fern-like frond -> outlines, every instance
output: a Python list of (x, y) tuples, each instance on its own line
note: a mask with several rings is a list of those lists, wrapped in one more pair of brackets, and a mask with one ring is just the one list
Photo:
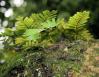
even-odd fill
[(89, 13), (90, 15), (89, 11), (84, 11), (82, 12), (77, 12), (74, 16), (70, 17), (70, 18), (65, 27), (65, 28), (72, 29), (78, 29), (82, 27), (84, 27), (84, 26), (88, 20), (89, 18)]
[(33, 24), (33, 19), (29, 17), (25, 17), (27, 18), (22, 19), (24, 18), (20, 18), (16, 23), (16, 29), (19, 30), (31, 28)]
[(30, 17), (22, 18), (24, 17), (20, 17), (16, 20), (18, 20), (16, 23), (16, 29), (18, 30), (27, 29), (31, 29), (35, 28), (40, 29), (42, 28), (42, 23), (47, 22), (45, 21), (49, 21), (55, 19), (57, 15), (57, 11), (53, 10), (53, 11), (44, 10), (46, 11), (44, 11), (41, 13), (35, 13), (37, 14), (33, 13)]
[(46, 28), (52, 28), (56, 26), (57, 26), (57, 24), (54, 18), (52, 20), (48, 20), (40, 25), (42, 25), (42, 28), (48, 29)]
[(41, 29), (27, 29), (25, 33), (24, 32), (24, 36), (26, 36), (28, 41), (32, 41), (31, 40), (35, 41), (40, 38), (40, 32), (43, 30)]
[[(52, 37), (55, 37), (53, 40), (60, 38), (61, 36), (62, 34), (65, 37), (66, 34), (66, 38), (70, 38), (74, 40), (74, 39), (77, 40), (79, 39), (88, 40), (88, 38), (92, 37), (91, 36), (85, 25), (88, 20), (89, 16), (89, 12), (88, 11), (78, 12), (74, 16), (70, 17), (69, 21), (67, 22), (66, 23), (64, 18), (60, 19), (57, 18), (57, 11), (53, 11), (55, 10), (51, 11), (46, 10), (40, 13), (34, 13), (29, 17), (21, 17), (17, 18), (16, 27), (15, 31), (14, 31), (11, 29), (7, 29), (5, 32), (6, 35), (9, 36), (14, 36), (14, 38), (12, 38), (16, 43), (17, 44), (23, 43), (24, 42), (18, 40), (25, 39), (22, 41), (27, 42), (32, 42), (30, 41), (34, 42), (36, 41), (41, 37), (42, 39), (42, 35), (45, 37), (48, 37), (48, 41), (50, 36), (50, 39), (52, 39)], [(56, 37), (58, 36), (60, 36), (60, 37)], [(44, 33), (44, 36), (43, 34)]]
[(38, 13), (38, 14), (33, 13), (31, 17), (35, 20), (45, 22), (43, 21), (50, 20), (53, 18), (56, 18), (57, 14), (57, 11), (54, 10), (50, 11), (48, 10), (43, 11), (42, 13)]
[(78, 40), (79, 39), (88, 40), (88, 38), (91, 38), (91, 35), (87, 29), (86, 24), (89, 18), (89, 13), (90, 15), (89, 11), (84, 11), (82, 12), (77, 12), (74, 16), (70, 17), (69, 21), (68, 21), (64, 27), (64, 29), (68, 30), (69, 32), (67, 33), (72, 33), (68, 36), (72, 37), (72, 39)]
[(78, 39), (79, 39), (83, 40), (88, 41), (93, 39), (93, 37), (88, 30), (85, 29), (85, 30), (79, 32), (77, 40)]

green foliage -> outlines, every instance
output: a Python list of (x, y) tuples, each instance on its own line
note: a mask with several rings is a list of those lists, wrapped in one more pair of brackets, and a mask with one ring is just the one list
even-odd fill
[(88, 11), (85, 11), (81, 12), (77, 12), (74, 16), (70, 17), (69, 21), (67, 22), (65, 27), (64, 28), (68, 30), (71, 36), (71, 38), (73, 38), (75, 40), (80, 40), (78, 39), (86, 40), (90, 40), (92, 36), (91, 36), (89, 31), (87, 29), (86, 22), (88, 21), (89, 17), (89, 12)]
[[(12, 2), (11, 4), (10, 0), (6, 0), (8, 1), (5, 0), (5, 1), (6, 5), (2, 6), (1, 7), (1, 11), (3, 7), (4, 8), (7, 10), (9, 8), (14, 9), (14, 11), (12, 12), (14, 12), (12, 16), (8, 17), (7, 17), (3, 14), (5, 14), (2, 10), (0, 13), (0, 17), (2, 22), (1, 23), (1, 27), (6, 25), (3, 24), (3, 21), (7, 20), (8, 21), (8, 25), (9, 27), (13, 27), (15, 25), (13, 24), (17, 16), (24, 16), (22, 17), (29, 16), (31, 14), (33, 13), (31, 12), (37, 12), (35, 13), (40, 12), (41, 12), (41, 11), (46, 9), (50, 10), (54, 9), (58, 10), (59, 17), (63, 17), (67, 19), (76, 12), (78, 11), (85, 10), (85, 9), (90, 10), (91, 14), (91, 16), (90, 20), (91, 20), (89, 24), (92, 31), (90, 32), (93, 32), (94, 36), (98, 36), (97, 37), (99, 36), (98, 34), (99, 32), (97, 32), (99, 28), (98, 26), (99, 14), (99, 10), (98, 10), (99, 8), (97, 6), (99, 5), (99, 1), (97, 0), (76, 0), (75, 2), (72, 0), (44, 0), (46, 1), (42, 0), (38, 1), (39, 0), (23, 0), (25, 1), (22, 5), (21, 7), (16, 7)], [(95, 7), (92, 7), (93, 6)], [(71, 9), (72, 8), (74, 9)]]
[(89, 12), (88, 11), (85, 11), (81, 12), (77, 12), (74, 16), (70, 17), (69, 21), (67, 23), (67, 28), (74, 29), (78, 29), (84, 27), (84, 26), (89, 18)]
[(41, 13), (35, 14), (36, 13), (32, 14), (32, 19), (33, 17), (35, 21), (42, 21), (43, 22), (47, 20), (52, 20), (52, 18), (56, 18), (57, 14), (57, 11), (54, 10), (50, 11), (46, 10)]
[(41, 29), (27, 29), (24, 34), (24, 36), (26, 36), (28, 41), (29, 39), (31, 42), (31, 40), (35, 41), (40, 38), (40, 32), (43, 30)]
[[(43, 11), (42, 13), (33, 14), (29, 17), (24, 18), (22, 17), (17, 18), (18, 21), (16, 23), (16, 30), (14, 32), (18, 37), (15, 38), (17, 39), (20, 35), (20, 37), (25, 38), (26, 42), (27, 40), (30, 41), (36, 41), (37, 39), (41, 40), (40, 39), (43, 34), (42, 32), (44, 31), (47, 33), (45, 33), (47, 36), (48, 37), (53, 40), (55, 39), (52, 39), (55, 35), (56, 35), (60, 36), (57, 34), (61, 33), (59, 34), (63, 34), (68, 38), (74, 40), (78, 40), (82, 39), (83, 40), (87, 40), (87, 41), (91, 39), (91, 36), (88, 30), (87, 29), (86, 25), (85, 27), (87, 20), (88, 22), (89, 17), (89, 13), (88, 11), (78, 12), (74, 16), (70, 17), (69, 21), (66, 23), (64, 19), (58, 19), (57, 16), (57, 12), (55, 11), (51, 11), (45, 10), (47, 11)], [(13, 30), (12, 32), (10, 28), (10, 31), (8, 28), (5, 32), (5, 34), (9, 36), (13, 34)], [(7, 33), (8, 31), (8, 35)], [(54, 32), (54, 36), (53, 35)], [(45, 35), (44, 37), (46, 37)], [(57, 29), (54, 29), (55, 28)], [(61, 32), (58, 32), (59, 31)]]
[(42, 23), (43, 28), (47, 28), (45, 29), (49, 28), (52, 28), (57, 26), (57, 24), (55, 20), (56, 19), (51, 19), (53, 20), (47, 20), (46, 22)]
[[(18, 20), (18, 22), (16, 22), (16, 29), (20, 30), (21, 29), (32, 29), (34, 28), (41, 29), (46, 27), (41, 25), (43, 24), (41, 23), (47, 22), (49, 24), (50, 23), (51, 24), (51, 19), (54, 24), (55, 22), (54, 18), (55, 19), (56, 18), (56, 14), (57, 12), (53, 10), (54, 11), (50, 11), (46, 10), (47, 11), (42, 11), (44, 12), (36, 14), (34, 13), (29, 17), (27, 17), (23, 19), (23, 17), (19, 17)], [(52, 25), (48, 25), (51, 26), (52, 26)]]
[[(57, 12), (53, 10), (54, 11), (50, 11), (46, 10), (46, 11), (41, 12), (43, 13), (36, 13), (38, 14), (33, 13), (30, 17), (22, 18), (24, 17), (18, 17), (17, 19), (18, 21), (16, 23), (16, 27), (15, 34), (19, 37), (16, 37), (16, 39), (21, 37), (25, 39), (27, 41), (35, 41), (40, 38), (40, 36), (41, 32), (47, 29), (48, 28), (49, 29), (54, 27), (57, 26), (56, 19), (55, 21), (56, 15)], [(18, 43), (18, 40), (17, 41)]]
[[(64, 44), (68, 42), (65, 40), (69, 40), (69, 44), (72, 39), (72, 41), (77, 40), (86, 40), (86, 42), (91, 40), (91, 36), (87, 29), (87, 28), (85, 25), (89, 17), (89, 12), (85, 11), (81, 12), (76, 12), (78, 13), (71, 17), (70, 18), (68, 22), (66, 22), (64, 18), (60, 19), (61, 18), (57, 18), (57, 12), (55, 11), (50, 11), (46, 10), (41, 13), (36, 13), (38, 14), (33, 13), (30, 17), (25, 17), (27, 18), (20, 17), (18, 18), (16, 23), (15, 30), (14, 30), (10, 28), (5, 29), (5, 32), (1, 34), (9, 37), (8, 38), (6, 41), (10, 39), (10, 44), (8, 43), (5, 44), (5, 46), (9, 46), (7, 44), (11, 45), (11, 47), (9, 47), (9, 50), (14, 51), (16, 54), (12, 56), (8, 54), (11, 57), (7, 58), (6, 57), (6, 62), (8, 62), (3, 65), (4, 68), (7, 64), (7, 67), (3, 69), (2, 67), (0, 67), (1, 69), (1, 74), (3, 70), (9, 69), (3, 73), (7, 73), (6, 74), (11, 70), (9, 68), (17, 67), (14, 65), (19, 65), (21, 61), (20, 62), (19, 59), (24, 58), (24, 63), (22, 62), (23, 67), (25, 65), (24, 69), (24, 74), (31, 77), (32, 74), (31, 73), (35, 71), (38, 68), (41, 73), (42, 71), (41, 69), (47, 70), (45, 69), (44, 68), (48, 66), (52, 71), (55, 76), (58, 76), (63, 77), (63, 74), (64, 76), (70, 67), (72, 71), (80, 72), (80, 67), (82, 64), (83, 52), (81, 52), (81, 49), (85, 49), (82, 47), (87, 45), (88, 44), (84, 45), (78, 41), (76, 45), (74, 41), (74, 46), (70, 45), (71, 47), (65, 51), (64, 49), (66, 45)], [(57, 42), (59, 42), (59, 45), (56, 45)], [(16, 53), (16, 51), (18, 51), (21, 53)], [(12, 63), (7, 63), (9, 62), (14, 62)], [(5, 51), (8, 51), (6, 48)], [(26, 73), (25, 72), (26, 70), (28, 72)], [(24, 55), (22, 54), (27, 53)], [(9, 66), (12, 65), (13, 67)], [(60, 42), (64, 41), (63, 42), (63, 43)], [(41, 46), (41, 50), (40, 48)], [(19, 61), (19, 63), (17, 62)], [(45, 66), (43, 66), (44, 64)], [(51, 46), (53, 47), (50, 47)], [(2, 77), (2, 74), (1, 75)], [(29, 74), (31, 75), (28, 75)]]
[(6, 36), (13, 36), (14, 34), (13, 30), (10, 28), (5, 28), (5, 32), (1, 35)]

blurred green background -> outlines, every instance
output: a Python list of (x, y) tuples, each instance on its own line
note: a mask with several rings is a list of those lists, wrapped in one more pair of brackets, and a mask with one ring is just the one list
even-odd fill
[(91, 12), (90, 16), (91, 16), (90, 20), (88, 24), (89, 24), (89, 29), (92, 34), (94, 34), (95, 39), (96, 38), (99, 38), (99, 24), (98, 26), (99, 20), (99, 0), (0, 0), (0, 28), (5, 27), (13, 27), (15, 25), (16, 19), (19, 16), (23, 16), (23, 17), (31, 15), (33, 12), (38, 13), (36, 12), (40, 12), (44, 10), (57, 10), (59, 15), (59, 17), (65, 17), (67, 19), (71, 16), (78, 11), (89, 10)]

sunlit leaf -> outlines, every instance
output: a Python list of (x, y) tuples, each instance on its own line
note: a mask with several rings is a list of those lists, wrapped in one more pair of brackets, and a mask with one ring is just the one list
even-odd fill
[(40, 31), (41, 33), (42, 29), (27, 29), (25, 33), (24, 34), (26, 37), (27, 35), (27, 40), (31, 40), (35, 41), (40, 38)]
[(56, 19), (51, 19), (53, 20), (47, 20), (46, 22), (42, 23), (42, 26), (45, 28), (52, 28), (56, 26), (57, 26), (57, 24), (55, 20)]

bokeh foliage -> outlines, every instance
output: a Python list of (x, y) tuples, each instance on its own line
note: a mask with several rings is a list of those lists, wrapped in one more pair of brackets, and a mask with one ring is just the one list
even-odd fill
[(7, 24), (11, 27), (14, 26), (16, 20), (14, 19), (18, 16), (27, 16), (31, 14), (33, 12), (40, 12), (47, 9), (50, 10), (58, 10), (59, 16), (60, 17), (65, 17), (66, 19), (78, 11), (85, 10), (90, 10), (91, 12), (91, 19), (90, 19), (91, 21), (89, 23), (89, 28), (92, 33), (97, 39), (99, 36), (98, 32), (99, 26), (98, 27), (99, 13), (99, 7), (98, 9), (99, 5), (99, 1), (97, 0), (74, 0), (76, 1), (72, 0), (24, 0), (25, 2), (22, 6), (18, 7), (17, 7), (12, 4), (11, 3), (12, 0), (3, 0), (7, 3), (6, 4), (5, 6), (0, 6), (0, 9), (4, 8), (8, 9), (9, 8), (13, 8), (14, 14), (12, 17), (7, 18), (4, 16), (4, 12), (0, 12), (1, 23), (2, 25), (4, 20), (13, 21), (8, 23), (10, 24)]

